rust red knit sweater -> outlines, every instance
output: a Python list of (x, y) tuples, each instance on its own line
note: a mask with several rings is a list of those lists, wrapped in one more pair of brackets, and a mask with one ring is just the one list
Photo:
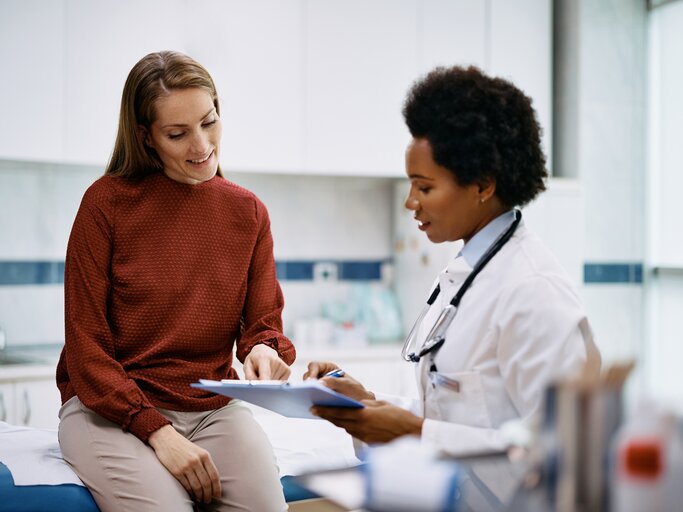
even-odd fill
[(169, 422), (153, 407), (182, 411), (211, 410), (225, 405), (229, 399), (188, 386), (199, 379), (238, 378), (231, 364), (233, 346), (237, 342), (237, 357), (242, 361), (255, 344), (264, 343), (277, 350), (283, 360), (291, 365), (296, 355), (293, 345), (282, 333), (281, 314), (284, 300), (276, 277), (269, 218), (265, 207), (253, 194), (218, 176), (197, 186), (179, 183), (159, 172), (136, 182), (121, 178), (102, 177), (87, 189), (72, 228), (67, 250), (65, 274), (65, 344), (57, 369), (57, 383), (64, 403), (76, 394), (84, 405), (145, 441), (151, 433)]

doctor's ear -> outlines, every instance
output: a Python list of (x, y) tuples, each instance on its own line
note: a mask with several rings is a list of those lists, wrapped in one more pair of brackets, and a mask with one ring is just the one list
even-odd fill
[(479, 202), (483, 203), (487, 201), (494, 196), (496, 189), (496, 182), (494, 178), (486, 178), (477, 184), (478, 186), (478, 190)]

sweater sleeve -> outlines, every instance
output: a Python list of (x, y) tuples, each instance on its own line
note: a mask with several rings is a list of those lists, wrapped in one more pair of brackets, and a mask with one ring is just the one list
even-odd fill
[(72, 228), (67, 249), (65, 268), (65, 356), (70, 385), (83, 404), (101, 416), (119, 425), (145, 442), (152, 432), (169, 423), (152, 405), (133, 379), (129, 378), (121, 364), (116, 359), (113, 334), (108, 321), (108, 299), (111, 286), (110, 282), (114, 231), (114, 211), (111, 204), (111, 195), (99, 182), (91, 187), (85, 194)]
[(254, 346), (258, 344), (264, 344), (276, 350), (282, 360), (290, 366), (294, 361), (296, 356), (295, 348), (292, 343), (282, 332), (282, 312), (284, 305), (284, 298), (276, 274), (275, 260), (273, 254), (273, 244), (268, 213), (264, 205), (256, 198), (255, 203), (255, 211), (259, 232), (253, 252), (248, 273), (247, 292), (242, 317), (242, 324), (241, 335), (237, 345), (236, 355), (242, 363)]

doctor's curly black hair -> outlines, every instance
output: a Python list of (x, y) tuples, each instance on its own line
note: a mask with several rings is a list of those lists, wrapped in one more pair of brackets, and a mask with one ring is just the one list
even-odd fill
[(496, 195), (506, 207), (524, 206), (545, 189), (544, 181), (547, 177), (546, 160), (540, 145), (541, 130), (529, 97), (505, 79), (489, 77), (476, 67), (456, 67), (438, 67), (413, 84), (404, 103), (403, 115), (412, 137), (428, 139), (436, 163), (452, 172), (460, 185), (468, 185), (492, 178), (496, 181)]

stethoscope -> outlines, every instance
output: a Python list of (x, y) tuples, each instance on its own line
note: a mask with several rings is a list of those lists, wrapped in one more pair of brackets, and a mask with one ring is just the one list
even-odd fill
[(440, 284), (435, 288), (410, 331), (404, 343), (401, 353), (404, 360), (410, 362), (419, 362), (422, 357), (439, 349), (445, 341), (446, 332), (456, 315), (457, 310), (464, 295), (477, 275), (511, 238), (521, 221), (522, 215), (520, 210), (514, 209), (515, 219), (505, 232), (498, 237), (476, 264), (451, 301), (441, 312), (434, 325), (427, 336), (418, 353), (409, 350), (415, 343), (419, 329), (425, 316), (436, 299), (440, 292)]

